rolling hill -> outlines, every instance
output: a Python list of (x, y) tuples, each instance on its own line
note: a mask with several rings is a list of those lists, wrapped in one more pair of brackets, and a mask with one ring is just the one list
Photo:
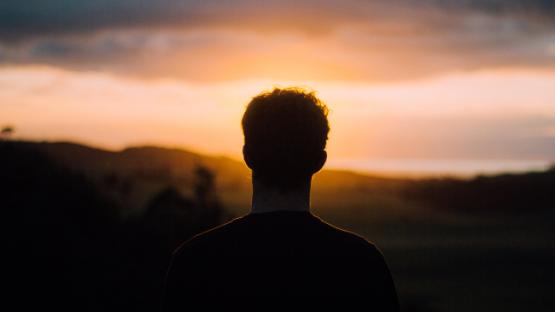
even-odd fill
[[(313, 182), (312, 204), (315, 209), (324, 215), (336, 218), (340, 215), (360, 215), (365, 222), (387, 218), (416, 217), (432, 209), (444, 212), (481, 213), (500, 212), (524, 212), (550, 209), (554, 203), (552, 188), (555, 183), (555, 168), (544, 172), (480, 176), (470, 179), (442, 178), (416, 179), (384, 177), (360, 174), (355, 172), (335, 170), (323, 170), (315, 175)], [(189, 150), (151, 146), (138, 146), (116, 151), (102, 149), (69, 142), (41, 142), (15, 141), (9, 143), (18, 148), (38, 151), (48, 156), (57, 163), (84, 174), (96, 184), (102, 192), (121, 204), (123, 215), (141, 213), (149, 199), (165, 187), (174, 186), (185, 194), (190, 194), (194, 169), (199, 166), (206, 167), (214, 173), (217, 193), (227, 209), (236, 215), (246, 213), (250, 204), (251, 185), (249, 168), (241, 161), (230, 158), (199, 154)]]

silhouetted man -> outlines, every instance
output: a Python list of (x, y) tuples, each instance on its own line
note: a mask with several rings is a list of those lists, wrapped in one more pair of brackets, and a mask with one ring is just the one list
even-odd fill
[(226, 304), (240, 304), (245, 302), (245, 297), (262, 296), (274, 296), (279, 303), (318, 296), (315, 302), (321, 303), (342, 296), (350, 297), (348, 303), (362, 304), (362, 310), (383, 311), (395, 311), (399, 309), (394, 284), (383, 257), (376, 247), (361, 237), (328, 224), (310, 213), (310, 192), (312, 175), (322, 168), (327, 158), (325, 148), (329, 130), (326, 107), (313, 94), (296, 89), (276, 89), (271, 92), (261, 94), (252, 99), (243, 115), (242, 123), (245, 139), (243, 153), (246, 164), (252, 169), (253, 194), (251, 212), (226, 224), (196, 236), (175, 251), (166, 281), (164, 309), (168, 311), (186, 310), (190, 305), (213, 303), (228, 297), (235, 299), (225, 299)]

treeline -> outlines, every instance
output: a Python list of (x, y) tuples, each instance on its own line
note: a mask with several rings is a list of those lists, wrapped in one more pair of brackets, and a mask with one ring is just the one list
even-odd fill
[(4, 294), (19, 311), (33, 308), (80, 311), (152, 311), (158, 308), (166, 268), (172, 252), (180, 243), (200, 232), (222, 223), (228, 219), (214, 189), (215, 175), (209, 170), (201, 166), (196, 167), (191, 195), (186, 196), (174, 186), (168, 185), (150, 199), (143, 214), (125, 218), (119, 212), (127, 210), (119, 206), (125, 203), (112, 200), (84, 175), (66, 168), (36, 150), (7, 142), (0, 142), (0, 201), (4, 245), (3, 254), (7, 270), (4, 280), (8, 286)]
[(517, 174), (506, 174), (491, 176), (478, 176), (469, 180), (448, 178), (438, 179), (417, 180), (406, 184), (401, 193), (410, 200), (414, 200), (444, 211), (485, 214), (492, 213), (526, 213), (551, 210), (555, 207), (555, 165), (546, 171)]

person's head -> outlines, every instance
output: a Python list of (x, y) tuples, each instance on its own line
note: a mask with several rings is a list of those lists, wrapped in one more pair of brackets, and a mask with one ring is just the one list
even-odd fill
[(309, 182), (313, 174), (320, 170), (326, 161), (327, 155), (325, 150), (329, 129), (327, 117), (328, 109), (312, 92), (307, 92), (297, 88), (277, 89), (259, 94), (250, 101), (243, 116), (242, 124), (245, 140), (243, 151), (245, 162), (253, 172), (253, 178), (266, 185), (284, 191), (294, 190)]

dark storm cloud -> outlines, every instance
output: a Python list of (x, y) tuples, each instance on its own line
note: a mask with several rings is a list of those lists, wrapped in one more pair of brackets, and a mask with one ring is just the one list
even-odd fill
[(22, 40), (32, 37), (38, 37), (50, 35), (73, 33), (84, 33), (107, 29), (111, 29), (141, 25), (148, 26), (174, 23), (181, 8), (191, 4), (187, 2), (163, 1), (104, 0), (86, 1), (42, 0), (14, 1), (8, 0), (0, 3), (0, 35), (3, 40)]
[[(311, 50), (316, 49), (323, 63), (313, 65), (320, 68), (330, 65), (330, 77), (320, 74), (322, 79), (338, 79), (331, 69), (340, 67), (350, 75), (342, 78), (362, 80), (384, 80), (407, 79), (451, 71), (505, 66), (555, 68), (555, 1), (446, 0), (340, 1), (323, 0), (319, 1), (183, 1), (167, 0), (149, 1), (127, 0), (66, 1), (58, 0), (33, 0), (23, 1), (5, 0), (0, 3), (0, 64), (47, 64), (65, 68), (100, 70), (150, 77), (167, 76), (188, 79), (223, 79), (244, 78), (245, 73), (257, 78), (266, 68), (245, 68), (235, 76), (222, 76), (223, 69), (238, 63), (240, 58), (253, 58), (270, 50), (282, 51), (291, 42), (274, 39), (289, 34), (306, 37), (306, 43), (296, 42)], [(297, 61), (302, 65), (303, 56), (290, 53), (288, 62)], [(268, 54), (268, 62), (284, 62), (285, 56), (280, 59)], [(226, 59), (214, 51), (226, 54)], [(301, 79), (314, 77), (294, 77)]]
[(0, 39), (5, 40), (20, 40), (32, 37), (59, 34), (90, 32), (122, 28), (226, 25), (234, 26), (256, 21), (251, 27), (256, 28), (259, 23), (287, 28), (324, 29), (335, 24), (353, 20), (381, 19), (383, 14), (397, 16), (402, 12), (413, 9), (435, 9), (457, 14), (472, 11), (484, 14), (517, 16), (541, 20), (552, 24), (555, 20), (555, 1), (547, 0), (530, 0), (526, 1), (512, 0), (440, 0), (346, 1), (260, 1), (250, 0), (228, 1), (216, 1), (212, 0), (198, 1), (159, 0), (155, 1), (131, 0), (96, 0), (92, 1), (42, 0), (3, 0), (0, 4)]
[[(323, 20), (334, 23), (341, 19), (338, 15), (357, 14), (349, 7), (341, 8), (341, 2), (325, 1), (306, 1), (302, 3), (295, 1), (256, 1), (252, 0), (226, 1), (216, 1), (212, 0), (200, 1), (159, 0), (155, 1), (117, 0), (74, 1), (54, 0), (32, 0), (24, 1), (4, 0), (0, 5), (0, 39), (16, 41), (40, 36), (87, 33), (105, 30), (141, 28), (208, 27), (214, 26), (263, 28), (281, 27), (285, 29), (298, 28), (304, 31), (327, 29), (327, 25)], [(335, 5), (339, 6), (338, 10), (334, 10)]]
[(553, 14), (555, 11), (555, 2), (551, 0), (424, 0), (415, 2), (419, 2), (437, 6), (441, 8), (452, 9), (458, 10), (463, 9), (475, 10), (490, 14), (507, 14), (540, 16), (542, 15), (549, 19), (554, 19)]

